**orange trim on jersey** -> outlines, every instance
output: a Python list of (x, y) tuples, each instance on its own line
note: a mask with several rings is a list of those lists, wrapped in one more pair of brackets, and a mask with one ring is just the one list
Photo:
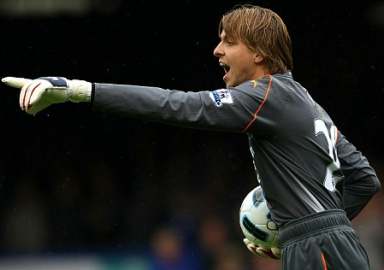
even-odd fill
[(336, 138), (335, 142), (337, 143), (339, 138), (339, 131), (337, 127), (336, 128)]
[(272, 77), (271, 75), (267, 75), (270, 77), (270, 81), (269, 81), (267, 89), (263, 100), (259, 105), (253, 115), (252, 119), (247, 123), (245, 127), (242, 131), (243, 132), (247, 131), (247, 130), (253, 123), (256, 120), (257, 116), (261, 109), (264, 105), (267, 99), (268, 98), (272, 83)]
[(324, 270), (328, 270), (328, 269), (325, 257), (323, 253), (321, 251), (321, 258), (323, 269)]
[(254, 88), (256, 88), (257, 84), (257, 80), (252, 80), (251, 82)]

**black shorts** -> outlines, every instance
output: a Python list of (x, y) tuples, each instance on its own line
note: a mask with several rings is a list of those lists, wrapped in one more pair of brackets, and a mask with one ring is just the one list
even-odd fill
[(344, 211), (342, 210), (330, 210), (314, 214), (289, 222), (280, 228), (279, 234), (279, 238), (282, 249), (282, 270), (368, 270), (370, 269), (368, 256)]

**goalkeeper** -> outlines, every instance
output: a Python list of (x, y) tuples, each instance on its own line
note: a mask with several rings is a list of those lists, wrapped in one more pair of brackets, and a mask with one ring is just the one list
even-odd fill
[[(262, 187), (274, 222), (279, 226), (282, 266), (283, 270), (312, 269), (369, 269), (368, 257), (350, 222), (365, 206), (381, 186), (375, 172), (364, 155), (354, 147), (338, 129), (324, 109), (312, 99), (307, 90), (292, 77), (293, 65), (290, 36), (283, 21), (275, 12), (258, 6), (244, 5), (231, 10), (223, 16), (219, 24), (220, 40), (213, 53), (224, 70), (225, 88), (209, 91), (190, 92), (134, 85), (124, 85), (86, 82), (82, 80), (71, 80), (61, 77), (44, 77), (33, 79), (6, 77), (1, 80), (8, 85), (21, 89), (19, 101), (20, 108), (33, 116), (53, 104), (67, 102), (91, 102), (94, 110), (193, 128), (243, 133), (247, 136), (256, 171), (256, 177)], [(256, 254), (277, 258), (281, 255), (278, 249), (271, 250), (245, 240), (246, 247)]]

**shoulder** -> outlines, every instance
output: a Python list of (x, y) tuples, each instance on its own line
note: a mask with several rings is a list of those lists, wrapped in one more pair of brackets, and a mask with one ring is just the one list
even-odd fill
[(264, 90), (268, 90), (274, 88), (281, 88), (285, 89), (293, 87), (299, 87), (303, 88), (299, 83), (294, 80), (291, 72), (287, 72), (285, 73), (278, 73), (270, 75), (266, 75), (257, 79), (253, 80), (250, 80), (243, 83), (236, 87), (235, 88), (235, 89), (242, 90)]
[(253, 80), (249, 80), (235, 87), (235, 89), (240, 90), (252, 91), (260, 89), (264, 89), (270, 85), (272, 81), (272, 75), (267, 75), (257, 79)]

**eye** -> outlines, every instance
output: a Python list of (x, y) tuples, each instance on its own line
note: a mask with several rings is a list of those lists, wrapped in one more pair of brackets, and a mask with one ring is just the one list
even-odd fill
[(231, 46), (236, 44), (237, 43), (233, 40), (227, 40), (223, 41), (228, 45)]
[(232, 45), (236, 45), (238, 43), (236, 39), (228, 37), (227, 35), (223, 40), (223, 42), (230, 46)]

